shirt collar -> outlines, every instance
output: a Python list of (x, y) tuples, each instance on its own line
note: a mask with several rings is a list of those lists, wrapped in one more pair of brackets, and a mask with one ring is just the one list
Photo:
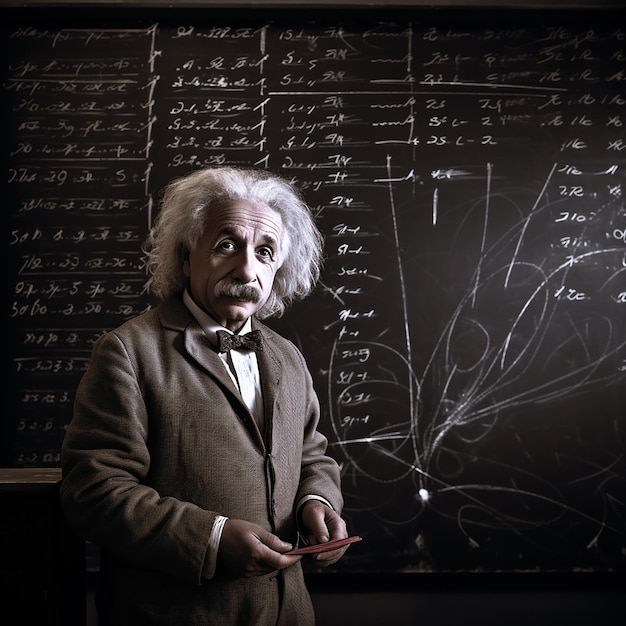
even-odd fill
[[(200, 325), (206, 335), (213, 345), (218, 345), (217, 334), (217, 330), (223, 330), (229, 333), (234, 334), (228, 329), (216, 322), (214, 318), (200, 308), (195, 302), (186, 288), (183, 294), (183, 302)], [(237, 334), (244, 334), (252, 330), (251, 318), (248, 318), (242, 327)]]

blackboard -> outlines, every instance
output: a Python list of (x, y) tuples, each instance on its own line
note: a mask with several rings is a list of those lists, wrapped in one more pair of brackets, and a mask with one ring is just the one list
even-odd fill
[(618, 10), (343, 10), (87, 11), (13, 10), (3, 17), (3, 120), (6, 322), (6, 367), (11, 373), (2, 426), (2, 466), (55, 468), (76, 385), (99, 334), (153, 305), (146, 292), (140, 245), (158, 208), (160, 190), (168, 180), (198, 167), (228, 163), (264, 167), (296, 180), (314, 210), (326, 238), (327, 261), (317, 293), (272, 325), (295, 341), (307, 356), (322, 403), (322, 427), (341, 466), (349, 527), (364, 538), (339, 565), (351, 571), (623, 571), (626, 560), (626, 210), (623, 203), (626, 163), (626, 28)]

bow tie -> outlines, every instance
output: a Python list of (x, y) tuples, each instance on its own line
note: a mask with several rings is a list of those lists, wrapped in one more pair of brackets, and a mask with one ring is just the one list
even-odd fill
[(218, 346), (218, 352), (226, 352), (232, 349), (245, 348), (243, 349), (262, 351), (263, 349), (261, 332), (257, 330), (251, 332), (243, 335), (232, 334), (221, 330), (217, 330)]

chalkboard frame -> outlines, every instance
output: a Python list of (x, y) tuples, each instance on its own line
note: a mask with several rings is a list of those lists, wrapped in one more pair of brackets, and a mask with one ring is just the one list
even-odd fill
[(440, 9), (463, 8), (479, 9), (483, 8), (519, 10), (591, 9), (625, 8), (621, 0), (605, 0), (576, 2), (571, 0), (400, 0), (373, 0), (365, 2), (361, 0), (232, 0), (178, 0), (174, 3), (166, 0), (0, 0), (0, 8), (22, 8), (26, 9), (51, 8), (59, 9), (68, 7), (74, 9), (99, 7), (121, 9), (140, 8), (144, 9), (165, 8), (174, 12), (186, 9), (244, 8), (249, 9), (293, 9), (297, 8), (310, 9), (320, 8), (329, 9), (370, 9), (375, 8), (389, 10), (413, 8)]

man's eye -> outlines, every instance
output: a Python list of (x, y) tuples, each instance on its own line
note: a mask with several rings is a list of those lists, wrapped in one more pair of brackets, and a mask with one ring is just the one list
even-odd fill
[(235, 250), (235, 245), (232, 241), (228, 240), (224, 240), (226, 241), (222, 241), (218, 246), (218, 249), (228, 252)]
[(258, 251), (259, 256), (266, 259), (273, 259), (274, 255), (273, 251), (271, 248), (267, 248), (263, 247), (265, 248), (260, 248)]

